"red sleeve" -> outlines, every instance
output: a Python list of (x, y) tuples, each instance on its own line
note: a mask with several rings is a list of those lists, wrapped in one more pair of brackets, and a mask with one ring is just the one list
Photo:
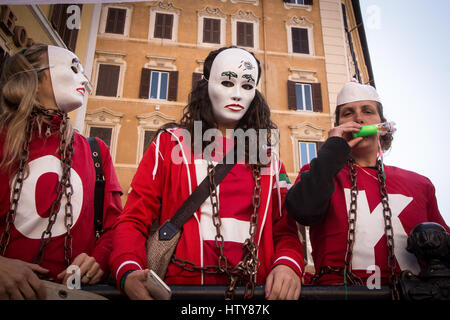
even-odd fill
[(435, 194), (435, 189), (431, 181), (429, 181), (427, 193), (428, 195), (428, 218), (430, 222), (434, 222), (438, 223), (443, 226), (446, 230), (448, 232), (450, 232), (450, 228), (448, 226), (445, 222), (439, 211)]
[[(280, 264), (286, 265), (293, 269), (301, 279), (304, 269), (304, 260), (302, 247), (299, 238), (297, 225), (294, 219), (289, 216), (285, 208), (284, 203), (287, 192), (287, 188), (291, 185), (284, 166), (280, 161), (280, 167), (279, 182), (275, 181), (272, 195), (273, 207), (272, 205), (273, 211), (272, 213), (273, 225), (274, 247), (275, 257), (272, 268)], [(280, 193), (282, 206), (281, 207), (281, 216), (279, 209), (279, 201), (278, 186)]]
[(114, 168), (108, 147), (102, 140), (97, 138), (101, 154), (103, 172), (105, 180), (105, 188), (103, 212), (103, 235), (96, 241), (96, 245), (93, 251), (92, 255), (100, 265), (105, 274), (109, 272), (109, 259), (112, 248), (112, 228), (116, 221), (122, 211), (122, 204), (121, 200), (122, 190), (118, 181)]
[(150, 145), (144, 156), (132, 181), (131, 186), (132, 190), (129, 195), (123, 212), (114, 228), (115, 232), (113, 240), (113, 249), (110, 261), (110, 266), (114, 276), (119, 284), (120, 280), (124, 273), (130, 270), (144, 269), (147, 267), (146, 256), (146, 249), (145, 244), (147, 239), (153, 222), (159, 215), (161, 203), (162, 191), (162, 175), (163, 159), (161, 152), (170, 142), (170, 135), (167, 133), (162, 133), (160, 137), (160, 150), (156, 150), (156, 146), (155, 141)]

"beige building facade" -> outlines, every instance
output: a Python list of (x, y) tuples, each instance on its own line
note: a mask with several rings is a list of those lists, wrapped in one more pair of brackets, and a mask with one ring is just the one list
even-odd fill
[(359, 75), (364, 83), (370, 82), (370, 78), (364, 55), (365, 43), (360, 42), (354, 5), (358, 1), (324, 0), (176, 0), (166, 1), (105, 3), (101, 5), (91, 79), (94, 89), (89, 98), (86, 111), (83, 131), (86, 136), (96, 135), (102, 137), (109, 145), (121, 186), (125, 193), (123, 199), (125, 203), (131, 180), (153, 132), (165, 123), (179, 120), (195, 82), (201, 76), (204, 60), (210, 51), (225, 46), (235, 45), (253, 52), (261, 62), (262, 76), (258, 88), (266, 98), (271, 109), (272, 117), (280, 130), (280, 143), (277, 149), (291, 179), (295, 179), (302, 165), (314, 157), (332, 125), (337, 93), (346, 82)]

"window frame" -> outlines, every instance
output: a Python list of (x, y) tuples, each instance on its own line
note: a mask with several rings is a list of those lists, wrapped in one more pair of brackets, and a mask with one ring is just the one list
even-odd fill
[[(97, 67), (97, 72), (95, 84), (95, 91), (93, 91), (95, 96), (112, 97), (118, 97), (119, 87), (120, 81), (121, 65), (117, 64), (106, 63), (102, 62), (98, 62)], [(97, 93), (100, 73), (102, 69), (101, 67), (102, 65), (105, 66), (112, 66), (119, 67), (117, 78), (118, 76), (117, 83), (116, 94), (114, 95), (109, 95), (99, 94)]]
[[(151, 40), (167, 42), (178, 42), (178, 29), (179, 23), (180, 9), (174, 7), (170, 4), (166, 5), (162, 3), (157, 4), (150, 7), (149, 16), (150, 14), (149, 24), (148, 39)], [(164, 38), (160, 38), (154, 37), (155, 30), (156, 24), (156, 13), (163, 14), (168, 14), (173, 15), (171, 35), (171, 39)]]
[[(99, 33), (102, 35), (115, 38), (114, 37), (118, 38), (129, 37), (130, 34), (131, 20), (133, 9), (133, 5), (131, 4), (125, 5), (127, 4), (111, 4), (105, 5), (105, 3), (102, 7), (101, 17), (100, 18)], [(110, 8), (115, 9), (125, 9), (126, 11), (124, 26), (124, 31), (122, 34), (116, 33), (112, 33), (106, 32), (107, 19), (109, 10)]]
[(156, 131), (163, 125), (172, 122), (176, 121), (176, 119), (170, 117), (159, 111), (155, 111), (150, 113), (138, 115), (136, 117), (138, 120), (138, 127), (137, 125), (138, 137), (137, 149), (136, 160), (136, 164), (139, 164), (142, 159), (144, 153), (145, 131)]
[[(303, 83), (297, 82), (295, 83), (296, 93), (296, 103), (297, 109), (295, 110), (299, 111), (314, 112), (314, 105), (313, 96), (312, 89), (313, 91), (312, 85), (308, 83)], [(309, 87), (310, 102), (310, 106), (311, 110), (308, 110), (306, 104), (306, 96), (305, 91), (306, 93), (305, 87)], [(299, 98), (297, 94), (297, 91), (298, 87), (301, 87), (302, 93), (302, 106), (299, 106), (298, 102)]]
[[(149, 93), (148, 95), (149, 99), (154, 100), (168, 101), (169, 86), (170, 80), (170, 73), (169, 71), (159, 70), (151, 70), (150, 74)], [(153, 75), (154, 73), (158, 73), (157, 95), (157, 98), (154, 98), (151, 96), (152, 92)], [(161, 99), (161, 88), (162, 74), (167, 74), (166, 91), (165, 93), (166, 97), (165, 99)]]
[[(297, 140), (298, 148), (298, 158), (299, 162), (298, 162), (301, 169), (305, 164), (306, 164), (310, 163), (316, 156), (317, 158), (318, 144), (316, 141), (309, 141), (301, 140)], [(307, 153), (306, 157), (308, 161), (306, 163), (302, 163), (302, 159), (301, 144), (305, 144)], [(312, 158), (311, 159), (310, 150), (309, 146), (311, 145), (315, 146), (314, 147), (315, 156)]]
[[(95, 51), (97, 56), (94, 61), (94, 68), (93, 72), (94, 78), (92, 81), (93, 85), (92, 95), (97, 97), (114, 98), (121, 98), (123, 95), (123, 91), (125, 75), (127, 64), (124, 58), (126, 55), (125, 53), (119, 52)], [(115, 65), (120, 67), (117, 91), (115, 97), (109, 96), (96, 95), (98, 80), (99, 73), (100, 69), (100, 64)]]
[(110, 140), (109, 145), (108, 144), (105, 140), (100, 138), (102, 140), (103, 140), (108, 147), (109, 148), (111, 148), (112, 144), (113, 138), (114, 127), (109, 125), (101, 125), (93, 124), (88, 126), (87, 135), (87, 137), (92, 137), (91, 134), (91, 132), (93, 128), (102, 129), (111, 129), (109, 140)]
[[(197, 41), (197, 45), (205, 47), (221, 47), (225, 46), (226, 40), (226, 25), (227, 15), (222, 12), (219, 8), (210, 9), (209, 6), (198, 12), (198, 28)], [(204, 32), (204, 19), (213, 19), (220, 20), (220, 28), (219, 43), (214, 43), (204, 42), (203, 36)]]
[[(292, 16), (286, 23), (286, 33), (287, 37), (288, 53), (297, 56), (315, 56), (314, 35), (314, 30), (313, 23), (309, 21), (306, 17), (302, 17)], [(308, 53), (304, 53), (294, 52), (293, 43), (293, 29), (291, 28), (305, 29), (307, 30), (308, 46)]]
[[(253, 51), (259, 50), (259, 18), (254, 15), (251, 11), (244, 12), (243, 10), (239, 10), (236, 14), (231, 16), (232, 36), (232, 45), (244, 48), (248, 50)], [(237, 45), (237, 41), (238, 35), (237, 24), (238, 22), (247, 23), (253, 23), (253, 47)]]
[(115, 161), (117, 148), (118, 138), (121, 126), (121, 119), (124, 114), (122, 113), (115, 112), (103, 107), (98, 109), (86, 111), (84, 134), (86, 137), (90, 137), (90, 130), (92, 127), (107, 128), (112, 128), (111, 139), (110, 148), (109, 146), (111, 157), (114, 164)]

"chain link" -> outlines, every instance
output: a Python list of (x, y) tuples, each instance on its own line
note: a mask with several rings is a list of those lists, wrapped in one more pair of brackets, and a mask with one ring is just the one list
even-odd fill
[(253, 298), (256, 276), (260, 266), (260, 262), (257, 256), (258, 247), (254, 240), (256, 235), (258, 218), (258, 210), (261, 200), (261, 187), (260, 182), (261, 178), (260, 169), (256, 167), (252, 169), (253, 177), (255, 184), (253, 196), (253, 212), (250, 218), (249, 237), (244, 241), (242, 259), (233, 267), (229, 266), (228, 261), (223, 252), (224, 244), (224, 239), (220, 232), (221, 220), (219, 212), (219, 203), (217, 195), (217, 186), (214, 180), (214, 175), (215, 169), (212, 163), (208, 161), (208, 167), (207, 172), (210, 182), (210, 197), (213, 213), (212, 215), (213, 223), (216, 229), (215, 243), (219, 253), (217, 266), (210, 265), (201, 267), (196, 265), (192, 262), (180, 259), (173, 255), (171, 261), (173, 263), (187, 271), (193, 272), (197, 271), (209, 274), (227, 274), (230, 282), (225, 292), (225, 299), (229, 300), (234, 299), (235, 289), (239, 282), (247, 278), (245, 290), (244, 298)]
[[(311, 278), (311, 284), (318, 280), (324, 275), (330, 273), (337, 273), (347, 278), (352, 285), (362, 285), (361, 279), (352, 273), (352, 268), (353, 246), (355, 242), (357, 209), (357, 197), (358, 193), (357, 184), (357, 172), (354, 160), (349, 158), (348, 163), (350, 167), (350, 176), (352, 184), (351, 191), (351, 197), (350, 208), (348, 214), (348, 223), (349, 225), (347, 239), (347, 244), (344, 261), (344, 267), (336, 267), (326, 266), (322, 267), (316, 275)], [(382, 206), (383, 206), (383, 215), (385, 226), (385, 232), (388, 251), (388, 259), (387, 263), (391, 272), (390, 281), (392, 292), (392, 300), (400, 300), (400, 294), (398, 290), (398, 278), (395, 271), (397, 266), (394, 251), (394, 233), (391, 219), (392, 215), (388, 200), (388, 194), (386, 188), (385, 179), (383, 173), (381, 160), (377, 160), (377, 175)]]
[(65, 224), (67, 231), (64, 243), (64, 259), (69, 266), (72, 258), (72, 236), (70, 233), (70, 229), (73, 224), (73, 210), (71, 202), (71, 197), (73, 194), (73, 188), (70, 181), (70, 170), (72, 166), (73, 146), (74, 139), (73, 134), (68, 146), (64, 138), (68, 125), (68, 118), (66, 114), (59, 111), (34, 108), (29, 117), (26, 128), (26, 137), (20, 157), (19, 167), (12, 185), (12, 194), (10, 202), (10, 208), (6, 217), (6, 227), (0, 238), (0, 249), (3, 256), (6, 254), (6, 250), (10, 240), (10, 229), (15, 220), (18, 205), (25, 177), (25, 168), (29, 158), (29, 148), (33, 135), (33, 131), (34, 125), (37, 121), (38, 116), (42, 116), (49, 121), (46, 135), (47, 139), (51, 134), (48, 134), (51, 123), (51, 119), (56, 115), (62, 116), (62, 121), (59, 130), (60, 139), (59, 152), (61, 157), (62, 175), (59, 183), (57, 187), (57, 196), (51, 207), (47, 226), (41, 236), (41, 245), (39, 250), (34, 257), (34, 263), (42, 264), (43, 256), (45, 248), (51, 239), (51, 230), (57, 218), (57, 214), (60, 208), (63, 193), (67, 199), (65, 210)]
[(64, 112), (59, 132), (61, 141), (60, 142), (59, 151), (61, 159), (62, 173), (60, 181), (57, 187), (57, 197), (53, 202), (51, 208), (47, 227), (41, 235), (41, 245), (39, 250), (34, 257), (34, 263), (41, 264), (44, 257), (44, 251), (51, 239), (51, 231), (53, 226), (56, 221), (58, 212), (59, 212), (63, 193), (66, 197), (65, 214), (64, 220), (67, 232), (64, 241), (64, 256), (67, 266), (69, 266), (72, 258), (72, 236), (70, 230), (73, 223), (73, 208), (71, 202), (71, 197), (73, 193), (73, 188), (70, 179), (70, 171), (72, 166), (73, 146), (74, 136), (72, 135), (68, 145), (65, 137), (65, 133), (67, 129), (68, 121), (67, 113), (66, 115)]
[(392, 219), (392, 213), (389, 205), (388, 198), (388, 194), (386, 188), (385, 179), (382, 168), (382, 164), (380, 160), (377, 161), (377, 175), (379, 183), (379, 189), (381, 198), (381, 202), (383, 207), (383, 214), (385, 225), (385, 230), (386, 242), (388, 250), (388, 266), (391, 272), (390, 278), (390, 282), (392, 289), (392, 300), (400, 300), (400, 295), (398, 289), (398, 278), (396, 275), (396, 270), (397, 264), (395, 256), (394, 247), (394, 232), (391, 217)]
[(20, 155), (20, 160), (19, 167), (12, 185), (12, 194), (10, 202), (10, 207), (6, 217), (6, 227), (0, 238), (0, 245), (1, 255), (5, 256), (7, 247), (10, 241), (10, 228), (14, 223), (22, 189), (26, 174), (25, 167), (29, 157), (29, 145), (32, 138), (32, 134), (34, 123), (33, 119), (35, 118), (36, 112), (32, 111), (31, 115), (26, 127), (26, 131), (24, 145), (22, 151)]

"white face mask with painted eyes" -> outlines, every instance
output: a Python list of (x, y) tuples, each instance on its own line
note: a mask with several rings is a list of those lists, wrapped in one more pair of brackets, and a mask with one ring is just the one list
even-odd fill
[(239, 120), (244, 116), (254, 98), (256, 90), (256, 82), (258, 78), (258, 68), (256, 60), (250, 53), (244, 50), (236, 48), (231, 48), (220, 52), (213, 61), (208, 82), (208, 93), (213, 106), (213, 113), (217, 122), (224, 125), (236, 125)]
[(83, 68), (77, 56), (71, 52), (63, 48), (54, 46), (48, 46), (49, 69), (55, 100), (59, 109), (64, 112), (69, 112), (80, 107), (83, 103), (84, 97), (88, 93), (90, 88), (88, 79), (84, 74)]

